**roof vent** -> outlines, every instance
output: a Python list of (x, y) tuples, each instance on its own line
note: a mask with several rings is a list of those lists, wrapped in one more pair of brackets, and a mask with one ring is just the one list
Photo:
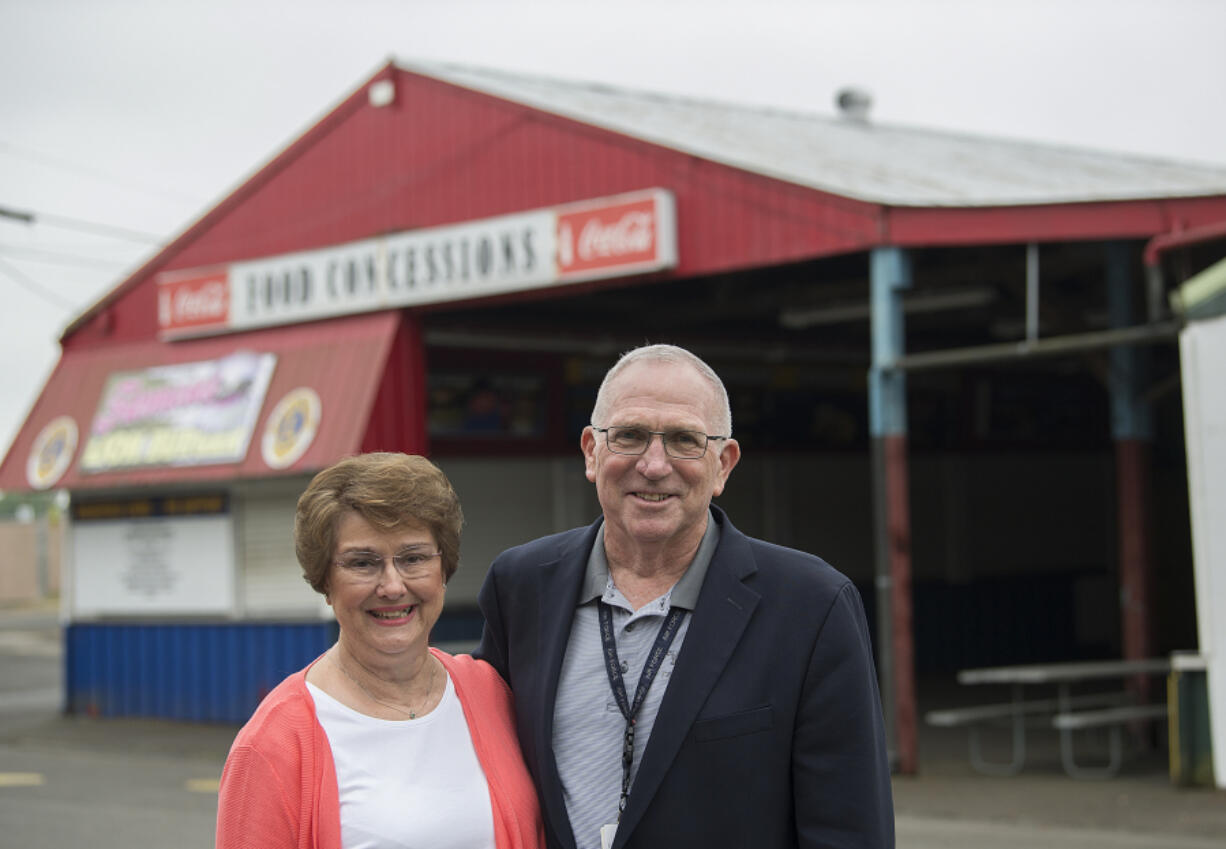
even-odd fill
[(837, 106), (843, 118), (852, 122), (864, 124), (868, 123), (868, 114), (872, 104), (872, 96), (865, 90), (848, 87), (838, 91), (835, 100)]

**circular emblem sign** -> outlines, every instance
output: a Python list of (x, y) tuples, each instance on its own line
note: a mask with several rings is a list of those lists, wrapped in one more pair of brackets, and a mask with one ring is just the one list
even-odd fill
[(264, 462), (273, 469), (284, 469), (296, 462), (308, 449), (316, 435), (321, 415), (321, 402), (317, 392), (307, 387), (299, 387), (285, 394), (275, 406), (266, 423), (262, 438), (261, 449)]
[(48, 423), (39, 433), (33, 442), (27, 462), (27, 480), (33, 488), (41, 490), (49, 488), (59, 481), (72, 462), (78, 442), (78, 429), (74, 420), (68, 416), (60, 416)]

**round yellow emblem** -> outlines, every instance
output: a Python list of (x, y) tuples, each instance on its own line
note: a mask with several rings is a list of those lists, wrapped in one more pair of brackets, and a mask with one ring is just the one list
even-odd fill
[(264, 462), (272, 469), (285, 469), (300, 459), (312, 443), (317, 432), (321, 416), (321, 402), (317, 393), (309, 387), (298, 387), (285, 394), (278, 402), (267, 420), (262, 437), (261, 450)]

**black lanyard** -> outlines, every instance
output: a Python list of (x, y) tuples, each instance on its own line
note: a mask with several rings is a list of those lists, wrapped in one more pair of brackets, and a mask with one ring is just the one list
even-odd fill
[(599, 606), (601, 636), (606, 668), (613, 693), (619, 708), (626, 721), (622, 756), (623, 778), (618, 808), (619, 814), (624, 810), (628, 797), (631, 769), (633, 761), (636, 718), (652, 682), (675, 636), (686, 611), (682, 608), (672, 606), (668, 616), (662, 624), (643, 668), (633, 701), (629, 702), (619, 663), (614, 636), (611, 608), (601, 600)]

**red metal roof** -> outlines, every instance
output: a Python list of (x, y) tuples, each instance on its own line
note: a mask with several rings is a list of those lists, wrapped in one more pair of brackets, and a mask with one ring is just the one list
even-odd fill
[[(65, 348), (145, 340), (157, 334), (157, 274), (333, 246), (378, 235), (475, 220), (656, 187), (676, 196), (679, 265), (659, 279), (689, 278), (858, 252), (883, 244), (911, 246), (1140, 238), (1222, 220), (1226, 212), (1222, 170), (1149, 162), (1110, 155), (1044, 151), (982, 139), (948, 138), (950, 150), (938, 157), (944, 181), (1002, 180), (1002, 190), (976, 194), (963, 205), (949, 191), (925, 205), (918, 194), (895, 187), (865, 195), (844, 183), (897, 179), (900, 185), (942, 184), (918, 153), (941, 141), (939, 134), (916, 130), (916, 150), (904, 157), (913, 135), (814, 118), (799, 118), (557, 81), (534, 81), (477, 72), (389, 65), (383, 67), (150, 261), (68, 326), (61, 340)], [(686, 132), (691, 144), (678, 146), (651, 129), (694, 121), (704, 127), (718, 118), (726, 133)], [(366, 88), (377, 80), (395, 83), (394, 101), (381, 107), (370, 103)], [(1087, 179), (1104, 167), (1102, 191), (1064, 191), (1081, 182), (1065, 177), (1071, 172)], [(866, 134), (900, 149), (860, 144)], [(1019, 192), (1027, 199), (1014, 206), (1001, 201)], [(830, 150), (818, 143), (828, 135), (841, 140)], [(614, 104), (625, 123), (608, 124)]]
[[(0, 466), (0, 489), (32, 490), (26, 466), (41, 431), (59, 417), (71, 417), (79, 436), (69, 467), (52, 486), (74, 490), (112, 488), (159, 483), (205, 482), (267, 477), (321, 469), (340, 457), (361, 451), (376, 397), (402, 318), (398, 312), (383, 312), (176, 343), (153, 341), (66, 350)], [(111, 374), (167, 365), (217, 360), (237, 351), (275, 354), (276, 361), (245, 456), (240, 462), (205, 465), (143, 467), (93, 473), (83, 472), (79, 461), (104, 389)], [(317, 432), (302, 456), (283, 469), (272, 468), (263, 458), (260, 440), (273, 410), (290, 391), (302, 387), (313, 389), (321, 401)]]
[(874, 205), (838, 197), (714, 163), (390, 66), (370, 80), (395, 80), (396, 103), (379, 109), (369, 104), (365, 84), (129, 278), (68, 326), (61, 339), (66, 348), (97, 344), (108, 338), (133, 342), (157, 334), (156, 275), (339, 245), (377, 235), (459, 223), (660, 187), (675, 194), (677, 205), (679, 264), (664, 278), (682, 278), (858, 251), (875, 245), (880, 237), (879, 209)]

